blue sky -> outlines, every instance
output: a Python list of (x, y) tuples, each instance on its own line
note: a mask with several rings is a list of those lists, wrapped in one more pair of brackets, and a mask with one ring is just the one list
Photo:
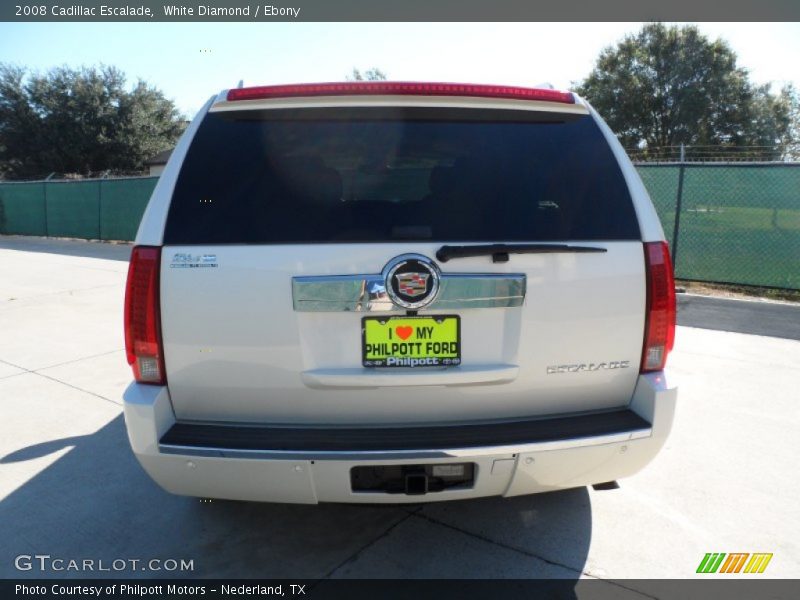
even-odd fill
[[(245, 85), (340, 80), (354, 67), (365, 69), (376, 65), (396, 80), (453, 81), (533, 85), (547, 81), (562, 89), (588, 74), (599, 51), (640, 27), (641, 23), (471, 23), (457, 24), (435, 23), (116, 23), (5, 23), (0, 24), (0, 60), (43, 70), (62, 64), (73, 66), (103, 63), (120, 67), (132, 81), (141, 78), (163, 90), (190, 117), (209, 96), (244, 79)], [(700, 29), (712, 38), (723, 37), (738, 54), (740, 65), (749, 69), (754, 82), (792, 82), (800, 88), (800, 23), (700, 23)]]

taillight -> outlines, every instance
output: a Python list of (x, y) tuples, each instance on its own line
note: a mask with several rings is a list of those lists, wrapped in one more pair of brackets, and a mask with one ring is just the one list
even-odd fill
[(320, 96), (366, 95), (411, 95), (434, 96), (464, 96), (529, 100), (575, 104), (575, 99), (572, 93), (549, 89), (479, 84), (434, 83), (420, 82), (378, 82), (354, 82), (307, 84), (278, 85), (231, 89), (227, 94), (227, 101), (233, 101), (277, 98)]
[(658, 371), (664, 368), (668, 354), (672, 350), (674, 342), (676, 317), (676, 302), (673, 270), (667, 242), (649, 242), (644, 244), (647, 290), (645, 334), (641, 367), (641, 372)]
[(132, 251), (127, 278), (124, 315), (125, 331), (125, 342), (128, 363), (132, 366), (136, 382), (164, 385), (166, 381), (161, 334), (159, 298), (160, 247), (135, 246)]

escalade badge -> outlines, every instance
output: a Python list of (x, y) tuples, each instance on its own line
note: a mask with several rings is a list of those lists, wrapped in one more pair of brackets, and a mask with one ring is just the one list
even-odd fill
[(382, 272), (388, 296), (395, 305), (409, 309), (418, 309), (426, 306), (433, 302), (439, 290), (440, 276), (439, 269), (431, 260), (424, 256), (415, 254), (408, 254), (397, 257), (388, 263)]

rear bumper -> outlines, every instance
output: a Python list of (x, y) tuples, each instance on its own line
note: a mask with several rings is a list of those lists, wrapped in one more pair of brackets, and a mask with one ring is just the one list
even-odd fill
[[(303, 503), (332, 502), (395, 503), (450, 500), (500, 495), (513, 496), (582, 486), (630, 476), (650, 462), (664, 444), (673, 422), (677, 391), (664, 372), (640, 375), (632, 402), (626, 409), (612, 412), (533, 421), (452, 427), (357, 429), (307, 429), (176, 423), (166, 388), (132, 384), (124, 394), (124, 415), (132, 449), (144, 469), (164, 490), (183, 495), (244, 500)], [(473, 486), (430, 493), (423, 496), (351, 491), (350, 470), (355, 466), (466, 463), (476, 464)]]

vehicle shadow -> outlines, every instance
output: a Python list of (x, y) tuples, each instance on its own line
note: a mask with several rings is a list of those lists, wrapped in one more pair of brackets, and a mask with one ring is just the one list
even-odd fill
[(0, 235), (0, 250), (11, 250), (91, 258), (129, 262), (131, 250), (131, 243), (119, 242), (111, 243), (107, 242), (23, 236), (10, 235)]
[[(323, 578), (555, 578), (577, 580), (585, 566), (591, 535), (591, 506), (586, 489), (506, 499), (499, 498), (423, 505), (295, 505), (203, 500), (169, 495), (150, 480), (131, 454), (121, 414), (95, 433), (39, 443), (0, 457), (0, 471), (21, 473), (21, 464), (72, 446), (61, 458), (17, 487), (0, 504), (0, 578), (84, 577)], [(36, 562), (29, 571), (15, 568), (16, 556), (38, 554), (64, 559), (62, 570), (40, 569)], [(167, 570), (166, 561), (155, 565), (161, 570), (146, 570), (149, 559), (191, 561), (191, 570)], [(69, 569), (69, 560), (94, 559), (94, 570)]]

